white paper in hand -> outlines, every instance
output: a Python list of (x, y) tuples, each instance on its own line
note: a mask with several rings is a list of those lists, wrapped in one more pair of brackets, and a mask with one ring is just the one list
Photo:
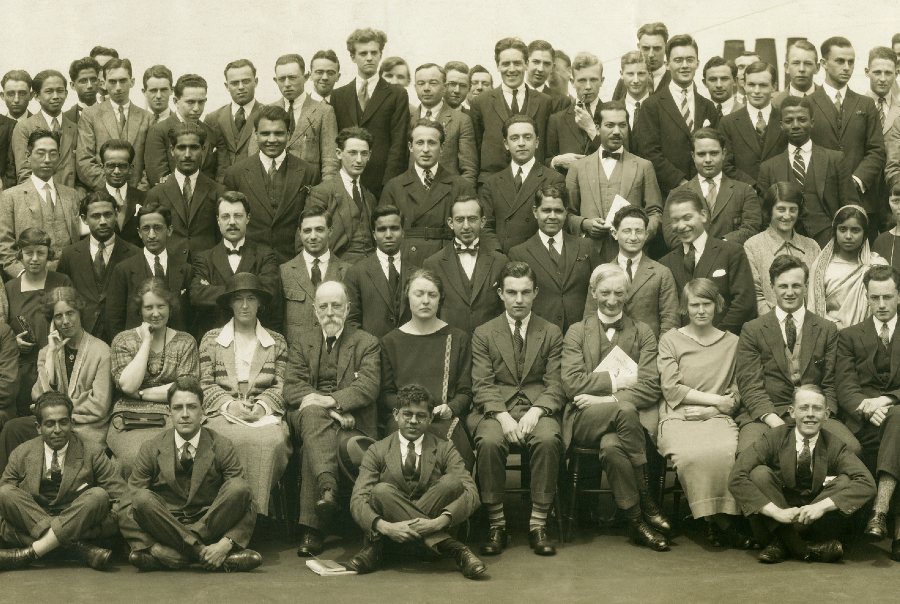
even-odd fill
[(609, 211), (605, 219), (606, 224), (611, 227), (613, 219), (618, 211), (624, 207), (632, 205), (628, 200), (616, 194), (614, 198)]
[(618, 346), (616, 345), (601, 361), (595, 369), (594, 373), (603, 372), (608, 372), (616, 379), (627, 377), (637, 377), (638, 373), (638, 365), (633, 359)]

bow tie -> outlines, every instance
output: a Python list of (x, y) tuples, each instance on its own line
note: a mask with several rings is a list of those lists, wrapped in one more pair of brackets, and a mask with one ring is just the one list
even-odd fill
[(616, 331), (621, 331), (623, 326), (623, 322), (621, 318), (611, 323), (607, 323), (600, 321), (601, 324), (604, 331), (606, 331), (610, 329), (614, 329)]
[(242, 252), (242, 248), (226, 248), (227, 255), (235, 255), (240, 256)]
[(611, 158), (617, 161), (621, 160), (622, 156), (622, 151), (609, 151), (603, 148), (601, 155), (602, 159)]
[(473, 256), (477, 256), (478, 249), (479, 247), (479, 243), (467, 248), (457, 244), (454, 244), (454, 249), (457, 254), (469, 254)]

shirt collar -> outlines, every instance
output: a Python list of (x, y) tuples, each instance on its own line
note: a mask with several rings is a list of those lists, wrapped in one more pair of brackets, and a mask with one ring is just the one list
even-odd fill
[(327, 102), (327, 99), (314, 90), (308, 94), (314, 100), (320, 102)]
[[(256, 102), (255, 98), (250, 100), (247, 104), (243, 105), (245, 117), (249, 122), (249, 117), (252, 112)], [(232, 101), (231, 106), (231, 112), (232, 117), (233, 119), (237, 112), (242, 106), (237, 104)]]
[[(388, 255), (376, 247), (375, 253), (379, 261), (382, 265), (386, 265), (388, 262)], [(401, 252), (399, 249), (393, 256), (395, 265), (401, 261)]]
[[(154, 260), (155, 256), (145, 248), (142, 248), (143, 253), (150, 267), (154, 267)], [(161, 263), (165, 268), (167, 265), (167, 250), (165, 249), (158, 254)]]
[(763, 119), (768, 126), (771, 116), (772, 107), (771, 102), (766, 104), (763, 108), (754, 108), (748, 101), (746, 108), (751, 119), (751, 123), (755, 125), (759, 112), (762, 112)]
[[(259, 153), (259, 158), (261, 163), (266, 170), (268, 170), (271, 164), (272, 158), (266, 155), (261, 151)], [(285, 148), (280, 155), (274, 158), (275, 162), (276, 170), (279, 170), (282, 164), (286, 157), (287, 152)]]
[[(642, 251), (637, 253), (635, 257), (630, 259), (632, 263), (632, 269), (635, 270), (635, 269), (642, 259), (643, 254)], [(621, 268), (625, 269), (628, 260), (630, 260), (620, 253), (617, 256), (617, 262)]]
[(840, 92), (842, 101), (846, 100), (847, 88), (846, 86), (840, 89), (835, 88), (826, 82), (823, 82), (822, 88), (833, 104), (835, 101), (835, 97), (838, 92)]
[(527, 178), (528, 175), (534, 166), (536, 162), (535, 157), (532, 157), (529, 161), (525, 163), (520, 165), (513, 160), (510, 165), (513, 176), (515, 177), (517, 173), (519, 168), (521, 167), (523, 174), (523, 180)]
[(800, 91), (792, 86), (789, 86), (788, 92), (789, 96), (802, 97), (800, 98), (810, 95), (815, 89), (814, 83), (807, 92)]
[(240, 240), (237, 244), (233, 244), (229, 241), (225, 239), (221, 240), (226, 250), (231, 249), (235, 250), (239, 250), (243, 248), (245, 244), (246, 240), (246, 236)]
[(652, 81), (657, 82), (663, 77), (665, 73), (667, 68), (665, 64), (663, 64), (655, 71), (651, 73)]
[[(413, 442), (416, 453), (419, 457), (421, 455), (424, 438), (424, 432), (420, 437)], [(401, 447), (404, 452), (408, 450), (408, 446), (411, 441), (402, 436), (402, 435), (398, 430), (398, 435)]]
[[(100, 243), (93, 235), (89, 235), (89, 245), (92, 250), (98, 249)], [(111, 249), (114, 246), (116, 237), (114, 233), (104, 244), (104, 249), (107, 250)]]
[[(342, 166), (339, 171), (340, 176), (344, 184), (345, 189), (352, 195), (353, 182), (354, 178), (345, 171)], [(357, 177), (357, 186), (360, 187), (361, 185), (360, 181), (360, 177)], [(360, 188), (360, 194), (362, 194), (362, 190)]]
[(460, 241), (457, 237), (454, 237), (454, 246), (457, 246), (463, 249), (467, 249), (472, 248), (479, 246), (480, 238), (476, 238), (471, 245), (467, 246)]
[[(699, 259), (702, 255), (706, 245), (708, 238), (708, 233), (705, 231), (692, 242), (695, 250), (695, 259)], [(684, 252), (686, 253), (687, 247), (688, 244), (682, 244)]]
[[(800, 328), (805, 317), (806, 310), (805, 305), (796, 310), (791, 313), (792, 318), (796, 326)], [(784, 323), (788, 313), (776, 305), (774, 310), (779, 323), (780, 324)]]
[(603, 323), (612, 323), (619, 320), (623, 318), (623, 312), (621, 311), (614, 317), (610, 317), (603, 314), (598, 308), (597, 315), (599, 320)]
[[(335, 342), (337, 342), (340, 338), (344, 330), (343, 326), (340, 331), (334, 336), (335, 338)], [(328, 337), (329, 337), (323, 330), (322, 333), (323, 338), (322, 342), (326, 342)]]
[(680, 101), (683, 95), (683, 91), (687, 91), (688, 98), (691, 98), (693, 95), (693, 85), (689, 85), (687, 88), (683, 88), (678, 85), (673, 79), (669, 84), (669, 90), (672, 96), (675, 100), (677, 106)]
[[(420, 180), (424, 183), (424, 169), (419, 166), (419, 165), (414, 163), (414, 168)], [(433, 179), (438, 171), (439, 163), (437, 163), (430, 168), (429, 168), (431, 172)]]
[[(294, 112), (298, 111), (302, 106), (308, 96), (306, 92), (304, 91), (293, 101), (294, 105)], [(285, 111), (289, 110), (290, 101), (285, 98), (282, 98), (283, 104)]]
[[(897, 314), (893, 318), (886, 322), (890, 334), (892, 337), (897, 323)], [(874, 325), (875, 325), (876, 334), (879, 334), (882, 327), (885, 323), (881, 321), (873, 316)]]
[[(43, 443), (45, 456), (45, 460), (47, 460), (47, 468), (49, 471), (50, 460), (52, 460), (53, 453), (54, 451), (45, 443)], [(69, 442), (67, 442), (65, 446), (59, 450), (56, 451), (58, 460), (61, 466), (63, 465), (63, 461), (67, 452)]]
[(635, 99), (631, 97), (631, 95), (626, 93), (625, 98), (624, 96), (625, 103), (627, 107), (633, 110), (635, 104), (639, 102), (643, 103), (649, 98), (649, 94), (645, 93), (640, 99)]
[[(721, 184), (723, 173), (719, 172), (716, 176), (712, 177), (713, 182), (714, 181), (717, 191), (721, 189)], [(698, 179), (701, 184), (706, 184), (707, 177), (705, 177), (698, 175)]]
[[(802, 450), (805, 437), (804, 437), (795, 426), (796, 449), (798, 453)], [(821, 432), (817, 432), (817, 434), (809, 439), (809, 444), (810, 450), (814, 449), (817, 443), (818, 437)]]
[(727, 115), (732, 112), (736, 103), (736, 99), (733, 95), (721, 103), (721, 110), (723, 115)]
[(180, 189), (184, 188), (185, 179), (189, 179), (192, 185), (192, 189), (196, 189), (196, 182), (199, 174), (199, 170), (190, 175), (186, 175), (182, 173), (176, 168), (173, 172), (173, 174)]
[[(432, 120), (437, 120), (438, 117), (444, 106), (443, 99), (439, 103), (430, 109), (432, 113)], [(418, 116), (424, 118), (425, 114), (429, 109), (421, 105), (420, 106)]]
[[(811, 138), (805, 143), (799, 147), (803, 154), (810, 154), (812, 147), (812, 142)], [(797, 151), (797, 147), (790, 143), (788, 143), (788, 153), (790, 157)]]
[[(527, 87), (523, 79), (522, 84), (515, 90), (519, 93), (517, 95), (517, 99), (520, 103), (524, 102), (524, 98), (526, 93)], [(512, 89), (505, 84), (501, 83), (501, 90), (504, 95), (512, 95)]]
[(122, 185), (119, 189), (112, 187), (109, 183), (105, 183), (106, 189), (109, 194), (115, 197), (116, 192), (119, 191), (121, 196), (123, 200), (127, 198), (128, 184), (126, 183)]
[[(564, 235), (562, 230), (553, 236), (554, 242), (554, 246), (557, 250), (561, 254), (562, 250)], [(545, 248), (549, 248), (549, 241), (550, 237), (538, 229), (537, 233), (541, 241)]]
[[(234, 339), (234, 319), (232, 318), (222, 327), (220, 332), (216, 339), (217, 344), (224, 347), (230, 347)], [(262, 325), (257, 319), (256, 330), (256, 338), (259, 344), (264, 348), (268, 348), (274, 345), (274, 340)]]
[(52, 191), (56, 192), (55, 184), (52, 177), (45, 182), (32, 173), (30, 177), (31, 181), (34, 186), (43, 196), (44, 186), (47, 184), (49, 184)]
[[(307, 266), (311, 266), (313, 262), (316, 258), (310, 254), (304, 249), (301, 253)], [(326, 249), (318, 258), (320, 264), (327, 264), (330, 259), (330, 250)]]
[(357, 73), (355, 80), (355, 87), (357, 91), (358, 91), (363, 82), (366, 82), (368, 88), (374, 88), (377, 84), (380, 77), (378, 73), (375, 74), (369, 78), (363, 78)]
[(127, 117), (131, 104), (129, 98), (123, 105), (119, 105), (110, 99), (109, 100), (112, 108), (116, 116), (118, 116), (120, 106), (124, 111)]
[(55, 119), (58, 121), (60, 128), (62, 127), (63, 116), (61, 112), (58, 116), (51, 116), (42, 109), (41, 108), (40, 113), (44, 118), (49, 126), (53, 125), (52, 124), (52, 120)]
[(176, 451), (180, 452), (186, 442), (191, 444), (193, 454), (196, 455), (199, 448), (199, 446), (201, 431), (199, 431), (189, 440), (185, 440), (177, 431), (174, 433), (175, 437), (175, 443)]
[[(532, 313), (528, 313), (530, 314), (523, 319), (522, 320), (522, 328), (523, 336), (527, 331), (527, 327), (530, 321)], [(516, 320), (511, 317), (506, 311), (504, 314), (508, 323), (510, 330), (514, 330)]]

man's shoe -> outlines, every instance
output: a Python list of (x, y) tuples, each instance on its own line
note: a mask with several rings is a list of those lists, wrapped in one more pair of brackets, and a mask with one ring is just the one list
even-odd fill
[(640, 504), (644, 520), (655, 530), (664, 534), (668, 534), (671, 530), (671, 523), (661, 512), (657, 504), (647, 491), (640, 494)]
[(499, 555), (507, 547), (508, 539), (506, 529), (502, 527), (490, 527), (487, 540), (480, 548), (480, 554), (488, 556)]
[(373, 572), (379, 569), (382, 563), (382, 545), (379, 539), (368, 542), (345, 566), (350, 570), (354, 570), (359, 574), (365, 574)]
[(864, 534), (866, 537), (876, 541), (884, 538), (888, 535), (887, 522), (887, 514), (880, 512), (873, 512), (864, 529)]
[(6, 549), (0, 549), (0, 570), (12, 570), (24, 568), (28, 566), (38, 558), (33, 548), (29, 546), (28, 548)]
[(244, 549), (239, 551), (233, 552), (227, 555), (221, 567), (225, 572), (246, 572), (254, 569), (260, 566), (262, 562), (262, 557), (258, 552), (248, 549)]
[(646, 546), (656, 551), (662, 552), (669, 550), (669, 546), (665, 537), (657, 532), (642, 519), (631, 521), (630, 526), (631, 539), (635, 544)]
[(788, 556), (784, 547), (778, 539), (775, 539), (762, 550), (758, 556), (758, 561), (765, 564), (776, 564), (785, 561)]
[(71, 549), (77, 553), (80, 558), (82, 558), (89, 567), (95, 570), (103, 570), (108, 566), (112, 553), (110, 549), (103, 548), (86, 542), (76, 541), (71, 544)]
[(843, 548), (841, 542), (836, 540), (832, 540), (819, 543), (812, 543), (808, 545), (804, 560), (808, 562), (814, 562), (833, 563), (841, 560), (843, 556)]
[(324, 549), (323, 537), (321, 532), (313, 528), (307, 527), (303, 533), (300, 544), (297, 550), (297, 555), (301, 557), (312, 557), (320, 555)]
[(329, 522), (338, 511), (338, 506), (334, 490), (329, 488), (330, 489), (323, 489), (321, 498), (315, 503), (315, 511), (317, 516), (324, 522)]
[(468, 579), (476, 579), (482, 576), (486, 571), (486, 567), (482, 561), (466, 546), (455, 539), (450, 538), (442, 541), (436, 545), (437, 551), (445, 557), (451, 558), (455, 559), (458, 570)]
[(538, 527), (531, 530), (529, 534), (529, 543), (531, 548), (537, 555), (544, 556), (551, 556), (556, 554), (556, 549), (550, 541), (547, 535), (546, 527)]
[(162, 570), (166, 567), (147, 550), (142, 550), (140, 551), (132, 551), (129, 555), (129, 563), (136, 567), (138, 570), (148, 572)]

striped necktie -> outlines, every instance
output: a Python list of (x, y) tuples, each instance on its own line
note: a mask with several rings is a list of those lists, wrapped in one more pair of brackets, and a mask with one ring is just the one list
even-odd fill
[(688, 93), (687, 89), (682, 89), (682, 98), (680, 107), (681, 113), (684, 118), (686, 123), (689, 130), (693, 131), (693, 120), (690, 109), (688, 101)]
[(795, 179), (801, 189), (804, 188), (806, 168), (805, 162), (800, 149), (798, 146), (795, 151), (792, 166), (792, 172)]

